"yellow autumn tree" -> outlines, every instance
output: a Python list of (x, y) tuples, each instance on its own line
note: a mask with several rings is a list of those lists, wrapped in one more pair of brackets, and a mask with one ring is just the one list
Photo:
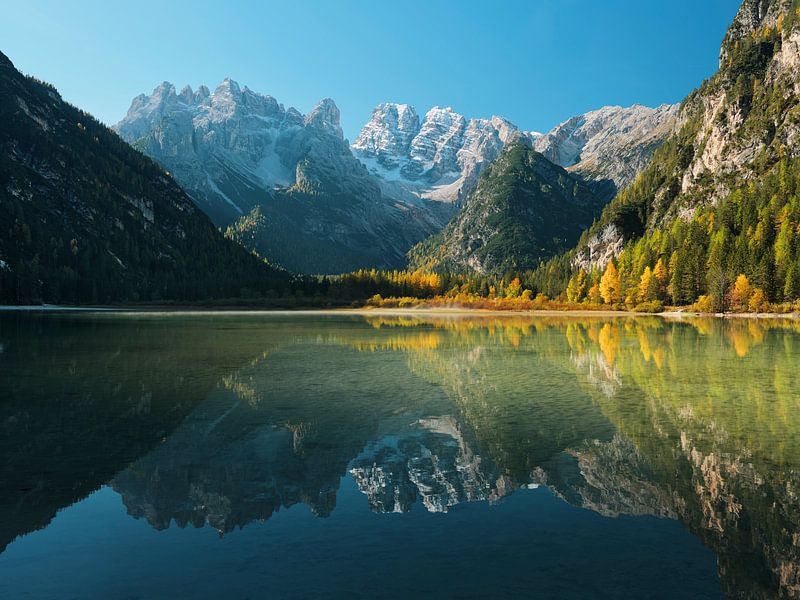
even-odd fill
[(638, 299), (643, 302), (655, 299), (651, 296), (654, 277), (651, 268), (647, 266), (641, 276), (638, 288)]
[(659, 258), (653, 270), (653, 275), (656, 293), (656, 299), (664, 301), (666, 299), (667, 289), (669, 282), (669, 275), (666, 267), (662, 259)]
[(600, 294), (604, 302), (608, 304), (614, 304), (620, 301), (620, 278), (616, 267), (612, 261), (610, 261), (601, 279), (599, 288)]
[(739, 274), (736, 279), (733, 287), (731, 291), (731, 305), (734, 311), (743, 311), (747, 309), (749, 300), (753, 290), (748, 278), (743, 274)]
[(765, 294), (761, 288), (756, 287), (752, 291), (748, 299), (748, 308), (750, 312), (759, 313), (764, 309), (766, 302), (766, 298)]
[(582, 301), (586, 293), (587, 277), (586, 272), (581, 268), (569, 281), (566, 292), (568, 301), (576, 303)]
[(587, 296), (591, 304), (600, 304), (602, 301), (602, 297), (600, 293), (600, 287), (598, 283), (594, 283), (590, 288), (588, 292)]
[(511, 298), (516, 298), (520, 296), (522, 290), (522, 286), (519, 278), (515, 277), (507, 286), (505, 292), (506, 297)]

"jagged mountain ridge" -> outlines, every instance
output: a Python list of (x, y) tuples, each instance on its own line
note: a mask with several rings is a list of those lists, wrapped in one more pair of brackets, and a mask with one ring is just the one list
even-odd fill
[(466, 118), (449, 107), (432, 107), (421, 122), (414, 107), (407, 104), (384, 103), (378, 105), (352, 145), (353, 153), (380, 181), (387, 194), (399, 197), (421, 197), (444, 202), (459, 202), (473, 188), (482, 169), (495, 159), (513, 135), (524, 135), (533, 138), (540, 134), (519, 132), (516, 126), (502, 117), (494, 116), (489, 119)]
[(0, 238), (0, 297), (5, 302), (100, 302), (160, 299), (187, 299), (237, 296), (243, 287), (262, 289), (272, 278), (287, 279), (223, 237), (168, 174), (89, 115), (64, 102), (54, 87), (21, 74), (6, 56), (0, 53), (0, 225), (5, 233)]
[[(323, 166), (334, 173), (354, 193), (375, 194), (376, 190), (356, 161), (351, 160), (342, 136), (338, 109), (331, 99), (323, 99), (305, 116), (293, 108), (285, 108), (271, 96), (258, 94), (227, 77), (212, 93), (203, 85), (195, 93), (188, 85), (178, 94), (173, 84), (163, 81), (149, 97), (143, 94), (134, 98), (127, 114), (115, 127), (121, 136), (161, 163), (175, 175), (195, 200), (219, 225), (226, 225), (250, 210), (274, 189), (295, 187), (309, 190), (335, 184), (337, 179), (313, 170)], [(313, 159), (325, 152), (325, 162)]]
[(670, 132), (677, 112), (677, 105), (664, 105), (654, 108), (637, 105), (628, 107), (608, 106), (569, 118), (544, 134), (523, 131), (503, 117), (493, 116), (489, 119), (466, 118), (450, 108), (433, 107), (421, 122), (414, 107), (408, 104), (382, 103), (375, 108), (371, 118), (352, 145), (353, 152), (382, 182), (384, 189), (399, 196), (408, 193), (437, 200), (455, 202), (462, 201), (475, 186), (482, 169), (496, 158), (510, 140), (521, 136), (533, 142), (534, 148), (553, 162), (590, 180), (609, 180), (618, 188), (624, 187), (645, 167), (653, 151)]
[(547, 133), (535, 139), (534, 148), (553, 162), (589, 180), (611, 180), (618, 190), (631, 183), (639, 172), (647, 165), (654, 150), (669, 134), (674, 126), (679, 105), (663, 105), (653, 108), (636, 104), (630, 107), (608, 106), (573, 117), (558, 125)]
[(407, 248), (441, 228), (448, 215), (424, 199), (397, 200), (384, 196), (377, 181), (352, 154), (339, 124), (339, 110), (331, 99), (322, 100), (306, 115), (280, 104), (271, 96), (261, 95), (227, 78), (212, 92), (203, 86), (194, 92), (188, 87), (179, 93), (168, 81), (158, 86), (150, 96), (141, 95), (134, 99), (126, 117), (115, 126), (120, 135), (167, 168), (194, 199), (220, 226), (231, 226), (230, 236), (290, 271), (307, 273), (335, 273), (363, 267), (402, 267)]
[(120, 134), (170, 171), (198, 204), (220, 226), (229, 227), (228, 236), (289, 270), (310, 273), (333, 273), (364, 267), (404, 267), (406, 251), (418, 242), (441, 230), (476, 184), (481, 171), (496, 158), (511, 139), (521, 137), (535, 143), (546, 156), (585, 177), (620, 185), (636, 173), (663, 135), (671, 114), (669, 107), (606, 108), (571, 119), (544, 136), (521, 130), (504, 118), (468, 119), (449, 108), (433, 107), (422, 120), (409, 104), (380, 104), (351, 147), (342, 136), (338, 109), (332, 99), (323, 100), (306, 116), (227, 78), (212, 92), (203, 85), (194, 92), (189, 86), (180, 91), (165, 81), (150, 94), (137, 96), (116, 128)]

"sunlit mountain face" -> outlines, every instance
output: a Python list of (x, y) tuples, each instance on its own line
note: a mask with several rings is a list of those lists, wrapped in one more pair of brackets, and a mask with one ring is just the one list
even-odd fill
[[(104, 314), (3, 315), (0, 324), (0, 579), (18, 591), (37, 558), (52, 561), (52, 581), (31, 584), (34, 597), (47, 596), (51, 584), (78, 596), (99, 582), (74, 570), (74, 561), (125, 555), (114, 569), (115, 584), (149, 597), (194, 569), (211, 597), (224, 592), (217, 580), (235, 559), (242, 586), (260, 582), (277, 595), (301, 595), (343, 589), (357, 580), (355, 568), (376, 570), (392, 581), (383, 592), (412, 593), (416, 588), (393, 570), (416, 569), (424, 589), (435, 589), (442, 573), (463, 575), (452, 594), (521, 593), (536, 578), (544, 593), (578, 597), (591, 577), (616, 597), (640, 597), (655, 589), (670, 596), (797, 597), (800, 593), (800, 419), (800, 382), (795, 375), (800, 354), (800, 324), (796, 321), (639, 318), (292, 315)], [(313, 576), (290, 582), (304, 556), (316, 556)], [(145, 569), (165, 587), (150, 588), (140, 575)], [(161, 560), (182, 555), (168, 572)], [(503, 571), (503, 584), (489, 577), (493, 568)], [(626, 588), (634, 569), (637, 584)], [(269, 549), (268, 565), (258, 558)]]

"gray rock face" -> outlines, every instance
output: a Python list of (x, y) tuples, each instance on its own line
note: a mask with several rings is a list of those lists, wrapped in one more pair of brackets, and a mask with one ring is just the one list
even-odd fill
[[(729, 192), (733, 184), (741, 182), (746, 171), (758, 156), (772, 163), (779, 151), (791, 157), (800, 155), (800, 127), (785, 107), (797, 102), (800, 91), (800, 29), (778, 26), (778, 19), (783, 19), (793, 7), (787, 0), (744, 0), (726, 34), (720, 49), (720, 70), (712, 79), (717, 83), (692, 95), (684, 102), (680, 116), (682, 123), (696, 118), (702, 122), (694, 134), (692, 161), (681, 173), (680, 192), (683, 197), (693, 195), (715, 202)], [(772, 111), (778, 114), (765, 114), (766, 103), (737, 96), (736, 83), (742, 70), (735, 57), (735, 49), (747, 41), (764, 36), (767, 31), (778, 32), (779, 44), (768, 43), (773, 50), (766, 62), (759, 85), (774, 96)], [(657, 211), (654, 223), (673, 218), (691, 216), (699, 203), (672, 202), (664, 213)]]
[[(363, 267), (403, 267), (405, 253), (412, 245), (441, 228), (449, 215), (430, 203), (415, 197), (400, 200), (383, 195), (379, 183), (352, 154), (340, 127), (339, 110), (331, 99), (323, 99), (305, 116), (293, 108), (286, 108), (271, 96), (259, 94), (227, 78), (211, 93), (205, 86), (195, 91), (186, 86), (179, 94), (171, 83), (161, 83), (150, 96), (141, 95), (134, 99), (126, 117), (114, 128), (120, 135), (165, 167), (218, 226), (234, 226), (237, 240), (291, 271), (311, 273), (345, 271)], [(285, 244), (292, 244), (304, 252), (288, 251)]]
[(611, 180), (618, 190), (631, 183), (648, 162), (654, 150), (673, 129), (678, 111), (678, 105), (662, 105), (654, 109), (639, 104), (630, 107), (608, 106), (570, 118), (536, 140), (533, 147), (555, 163), (590, 180)]
[(420, 130), (420, 121), (415, 109), (407, 104), (384, 103), (377, 106), (373, 112), (372, 118), (362, 129), (353, 146), (354, 150), (363, 156), (376, 158), (378, 163), (386, 169), (391, 170), (399, 167), (402, 159), (409, 155), (412, 142)]
[(150, 96), (141, 95), (135, 98), (126, 116), (115, 128), (122, 137), (137, 146), (168, 169), (218, 224), (226, 224), (246, 213), (275, 188), (289, 188), (298, 183), (303, 187), (321, 189), (334, 180), (337, 187), (351, 188), (354, 193), (379, 195), (377, 186), (349, 153), (339, 122), (339, 111), (332, 99), (323, 99), (305, 117), (292, 107), (287, 109), (271, 96), (258, 94), (230, 79), (225, 79), (212, 94), (203, 86), (195, 93), (187, 86), (178, 94), (172, 84), (165, 82), (158, 86)]
[(498, 156), (501, 150), (514, 134), (535, 138), (538, 134), (520, 133), (517, 127), (502, 117), (495, 116), (490, 119), (468, 119), (449, 108), (435, 107), (428, 111), (421, 123), (414, 108), (406, 104), (384, 103), (376, 107), (370, 120), (364, 127), (352, 146), (353, 152), (369, 170), (381, 180), (382, 187), (387, 194), (399, 197), (418, 197), (445, 202), (459, 202), (476, 184), (481, 170)]

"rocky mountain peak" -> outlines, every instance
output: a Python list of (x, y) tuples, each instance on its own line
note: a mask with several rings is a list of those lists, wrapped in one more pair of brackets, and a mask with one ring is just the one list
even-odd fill
[(363, 128), (353, 144), (353, 148), (361, 152), (366, 156), (373, 156), (382, 158), (389, 164), (400, 155), (407, 155), (411, 142), (420, 130), (420, 121), (415, 109), (408, 104), (390, 103), (381, 103), (374, 109), (370, 120)]
[(315, 127), (332, 134), (343, 139), (343, 133), (340, 124), (340, 112), (337, 106), (331, 98), (326, 98), (319, 101), (314, 107), (306, 116), (304, 120), (305, 125)]
[(192, 102), (194, 98), (194, 93), (191, 86), (187, 85), (180, 91), (179, 97), (183, 102), (188, 104)]
[(228, 94), (235, 97), (241, 95), (241, 88), (239, 84), (234, 80), (227, 76), (217, 87), (214, 94)]
[(380, 178), (385, 193), (399, 197), (419, 197), (448, 202), (457, 202), (473, 187), (482, 168), (495, 158), (517, 127), (504, 118), (495, 116), (488, 119), (468, 119), (449, 106), (435, 106), (428, 110), (421, 123), (416, 109), (408, 104), (382, 103), (375, 108), (369, 121), (363, 128), (352, 146), (354, 153), (371, 172)]

